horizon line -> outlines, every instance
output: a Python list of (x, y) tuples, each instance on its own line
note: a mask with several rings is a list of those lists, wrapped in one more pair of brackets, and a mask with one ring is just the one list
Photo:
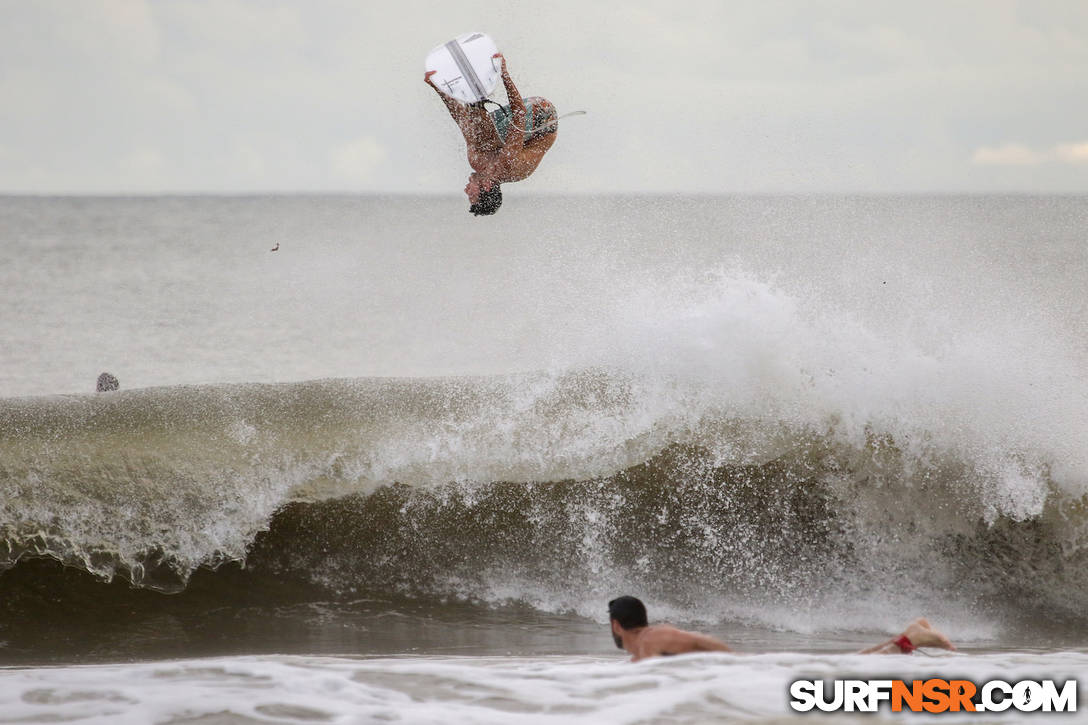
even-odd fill
[[(1009, 197), (1088, 197), (1088, 191), (1039, 191), (1017, 190), (959, 191), (939, 190), (887, 191), (844, 191), (618, 191), (596, 192), (532, 192), (523, 195), (519, 194), (520, 198), (551, 198), (654, 197), (658, 198), (681, 197), (708, 198), (741, 197)], [(459, 200), (464, 196), (458, 193), (438, 192), (319, 191), (295, 191), (285, 190), (263, 191), (246, 190), (232, 191), (113, 191), (93, 192), (71, 191), (42, 192), (34, 191), (0, 191), (0, 198), (7, 199), (49, 198), (88, 199), (215, 198), (339, 197), (346, 198), (421, 198)]]

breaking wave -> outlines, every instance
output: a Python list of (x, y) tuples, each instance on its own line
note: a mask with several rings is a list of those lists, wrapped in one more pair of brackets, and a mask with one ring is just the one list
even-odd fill
[(619, 591), (640, 592), (668, 605), (675, 616), (737, 618), (797, 629), (865, 626), (883, 610), (924, 607), (953, 619), (1020, 620), (1045, 612), (1083, 622), (1088, 586), (1088, 381), (1080, 354), (1043, 329), (954, 330), (925, 342), (826, 309), (745, 275), (718, 274), (664, 296), (657, 289), (624, 301), (631, 311), (608, 339), (586, 344), (583, 364), (521, 375), (411, 379), (367, 379), (153, 388), (92, 396), (57, 396), (0, 400), (0, 568), (46, 556), (105, 580), (121, 577), (139, 588), (181, 591), (196, 570), (233, 562), (317, 596), (355, 596), (363, 592), (496, 603), (517, 601), (545, 610), (599, 615), (602, 599)]

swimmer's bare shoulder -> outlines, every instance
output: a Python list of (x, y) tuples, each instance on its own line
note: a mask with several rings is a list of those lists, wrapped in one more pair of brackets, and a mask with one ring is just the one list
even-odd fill
[[(697, 633), (682, 630), (667, 624), (649, 625), (645, 606), (638, 598), (628, 595), (622, 595), (608, 602), (609, 619), (612, 638), (616, 646), (632, 655), (632, 662), (650, 657), (699, 652), (731, 652), (730, 648), (715, 638)], [(935, 628), (924, 617), (912, 621), (899, 637), (887, 640), (860, 652), (859, 654), (909, 654), (919, 647), (937, 647), (949, 650), (956, 649), (947, 636)]]
[(638, 639), (637, 650), (633, 655), (632, 661), (636, 661), (649, 657), (700, 652), (731, 652), (730, 648), (722, 642), (710, 636), (683, 630), (667, 624), (645, 626)]

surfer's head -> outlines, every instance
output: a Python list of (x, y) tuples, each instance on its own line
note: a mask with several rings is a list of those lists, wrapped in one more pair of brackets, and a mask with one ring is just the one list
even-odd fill
[(475, 215), (491, 215), (497, 212), (502, 203), (502, 193), (499, 183), (472, 173), (465, 188), (465, 192), (471, 203), (469, 211)]
[(119, 382), (117, 378), (108, 372), (103, 372), (98, 377), (96, 383), (96, 392), (107, 392), (119, 390)]
[(625, 595), (612, 600), (608, 604), (608, 608), (613, 639), (618, 648), (623, 649), (623, 641), (617, 629), (624, 630), (636, 629), (649, 625), (645, 605), (638, 599), (632, 596)]

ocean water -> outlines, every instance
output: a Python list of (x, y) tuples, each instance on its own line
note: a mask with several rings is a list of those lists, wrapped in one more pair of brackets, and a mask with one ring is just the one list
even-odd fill
[[(445, 197), (0, 198), (0, 722), (775, 722), (789, 719), (788, 682), (805, 676), (952, 675), (977, 679), (1086, 678), (1088, 659), (1088, 197), (654, 197), (510, 198), (499, 216), (479, 220)], [(605, 603), (621, 592), (643, 597), (652, 617), (716, 634), (747, 654), (626, 664), (608, 636)], [(849, 655), (924, 614), (960, 645), (960, 653), (890, 658)], [(94, 393), (101, 371), (120, 378), (119, 392)], [(1017, 722), (1010, 713), (969, 720)]]

